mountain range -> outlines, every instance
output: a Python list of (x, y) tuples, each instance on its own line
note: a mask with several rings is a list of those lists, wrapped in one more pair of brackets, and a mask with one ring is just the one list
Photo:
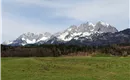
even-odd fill
[(113, 26), (107, 23), (99, 21), (95, 24), (91, 23), (92, 22), (87, 22), (82, 24), (78, 26), (74, 25), (71, 26), (65, 30), (61, 32), (56, 32), (58, 33), (52, 34), (47, 32), (40, 34), (30, 33), (32, 32), (25, 33), (21, 35), (15, 40), (11, 41), (3, 42), (3, 45), (19, 46), (23, 46), (29, 44), (38, 44), (36, 45), (45, 44), (64, 44), (71, 45), (69, 44), (78, 45), (104, 45), (115, 44), (126, 43), (130, 43), (130, 30), (129, 28), (121, 31), (119, 31)]

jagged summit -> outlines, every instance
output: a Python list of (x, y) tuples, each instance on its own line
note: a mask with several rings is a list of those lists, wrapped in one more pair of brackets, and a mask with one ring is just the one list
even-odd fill
[(28, 32), (26, 33), (25, 33), (21, 35), (15, 40), (9, 43), (8, 41), (8, 43), (4, 42), (3, 44), (8, 45), (8, 44), (17, 45), (21, 45), (32, 44), (36, 43), (40, 41), (45, 41), (51, 37), (51, 34), (47, 32), (40, 34), (42, 33), (34, 33)]
[(53, 34), (47, 33), (49, 32), (41, 33), (34, 33), (28, 32), (21, 35), (15, 40), (11, 42), (7, 42), (3, 44), (7, 45), (5, 44), (9, 45), (7, 44), (12, 45), (19, 45), (34, 44), (48, 44), (61, 43), (65, 43), (73, 40), (77, 40), (78, 42), (78, 40), (82, 41), (87, 39), (88, 40), (94, 41), (93, 40), (93, 36), (95, 36), (95, 33), (97, 37), (99, 34), (108, 33), (114, 33), (119, 31), (114, 27), (107, 23), (100, 21), (98, 22), (96, 24), (90, 23), (92, 22), (88, 22), (78, 25), (80, 26), (72, 25), (68, 28), (65, 30), (64, 31)]
[(100, 21), (95, 24), (97, 25), (102, 25), (107, 27), (111, 24), (109, 24), (105, 22)]
[(82, 24), (79, 26), (74, 26), (76, 25), (71, 26), (62, 33), (60, 33), (62, 34), (58, 36), (58, 39), (65, 41), (69, 41), (75, 37), (77, 36), (88, 37), (93, 34), (98, 33), (105, 33), (109, 32), (113, 33), (118, 32), (118, 30), (109, 24), (104, 22), (98, 21), (100, 22), (95, 23), (97, 24), (90, 23), (92, 22), (87, 22)]

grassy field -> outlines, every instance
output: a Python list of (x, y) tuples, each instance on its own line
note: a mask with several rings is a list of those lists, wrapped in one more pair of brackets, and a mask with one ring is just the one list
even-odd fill
[(51, 58), (53, 57), (40, 58), (36, 57), (38, 58), (2, 58), (2, 80), (130, 80), (130, 57), (122, 58), (124, 57), (63, 57)]

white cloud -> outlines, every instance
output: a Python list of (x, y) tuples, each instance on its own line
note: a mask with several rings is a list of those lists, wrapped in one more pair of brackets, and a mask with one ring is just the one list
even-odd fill
[(57, 1), (49, 0), (10, 0), (7, 2), (12, 2), (12, 3), (14, 2), (20, 5), (24, 5), (23, 6), (27, 5), (27, 6), (31, 5), (43, 7), (50, 8), (54, 9), (56, 11), (55, 15), (58, 16), (66, 17), (78, 20), (84, 21), (88, 20), (87, 21), (91, 20), (90, 21), (97, 19), (107, 18), (110, 19), (110, 17), (113, 18), (120, 17), (118, 16), (124, 17), (128, 17), (129, 9), (128, 11), (129, 7), (129, 0), (94, 0), (88, 1), (90, 0), (85, 0), (80, 2), (77, 0), (76, 0), (72, 3), (70, 3), (70, 0), (66, 0), (66, 2), (65, 2), (61, 0), (55, 0)]
[(70, 7), (68, 6), (72, 4), (67, 4), (61, 3), (61, 1), (45, 0), (8, 0), (4, 2), (13, 3), (17, 3), (17, 4), (25, 6), (26, 4), (27, 6), (34, 5), (43, 7), (54, 8), (61, 8)]
[(63, 4), (62, 0), (55, 0), (57, 1), (49, 0), (10, 0), (7, 2), (11, 1), (9, 2), (15, 2), (19, 4), (20, 5), (35, 5), (43, 7), (47, 7), (51, 8), (56, 9), (57, 13), (55, 14), (58, 16), (63, 16), (76, 19), (78, 20), (82, 20), (83, 21), (87, 19), (95, 19), (103, 17), (116, 16), (121, 16), (121, 15), (129, 17), (128, 16), (128, 12), (129, 6), (128, 8), (129, 4), (129, 0), (91, 0), (93, 1), (86, 0), (79, 2), (77, 2), (77, 0), (74, 1), (72, 5), (72, 3), (68, 3), (70, 2), (69, 0), (64, 3)]
[(62, 12), (57, 12), (57, 15), (62, 16), (64, 16), (78, 20), (84, 21), (87, 20), (99, 19), (99, 18), (101, 19), (105, 17), (106, 18), (110, 18), (108, 17), (114, 18), (112, 17), (119, 16), (128, 17), (128, 0), (106, 0), (108, 1), (104, 0), (93, 0), (95, 1), (91, 1), (87, 2), (87, 1), (83, 3), (76, 4), (73, 6), (69, 8), (62, 10), (60, 11)]
[[(130, 0), (86, 0), (79, 2), (77, 2), (77, 0), (73, 3), (69, 3), (70, 0), (69, 0), (64, 3), (59, 1), (47, 0), (6, 0), (2, 2), (4, 2), (17, 4), (21, 6), (27, 7), (31, 5), (32, 6), (37, 6), (46, 8), (50, 8), (54, 10), (55, 12), (54, 17), (65, 17), (70, 18), (75, 20), (79, 20), (83, 22), (88, 21), (97, 22), (95, 21), (101, 20), (105, 21), (116, 26), (120, 26), (117, 28), (123, 29), (121, 28), (127, 27), (127, 21), (129, 17), (129, 5), (128, 1)], [(48, 31), (51, 32), (55, 32), (62, 29), (58, 29), (59, 27), (57, 29), (57, 25), (45, 24), (47, 23), (40, 24), (36, 24), (32, 22), (31, 22), (27, 20), (29, 19), (18, 16), (14, 16), (16, 15), (9, 13), (11, 12), (6, 12), (8, 13), (3, 13), (8, 15), (3, 16), (3, 35), (7, 35), (2, 37), (4, 37), (3, 40), (15, 39), (16, 38), (21, 34), (25, 32), (44, 32)], [(62, 27), (66, 25), (64, 24), (63, 24)], [(6, 11), (8, 11), (7, 9)], [(48, 16), (50, 16), (49, 14)], [(68, 27), (67, 25), (66, 27)], [(50, 28), (51, 26), (51, 30)]]

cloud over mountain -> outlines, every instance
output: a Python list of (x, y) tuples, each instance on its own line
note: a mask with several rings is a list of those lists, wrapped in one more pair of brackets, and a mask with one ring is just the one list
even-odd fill
[[(14, 39), (23, 32), (52, 32), (52, 33), (66, 29), (69, 25), (76, 24), (76, 25), (88, 21), (95, 23), (98, 21), (104, 21), (109, 23), (116, 27), (117, 29), (122, 30), (128, 27), (129, 25), (129, 0), (3, 0), (2, 3), (2, 14), (3, 26), (2, 24), (3, 30), (3, 41), (6, 40)], [(13, 31), (15, 28), (15, 32)]]

